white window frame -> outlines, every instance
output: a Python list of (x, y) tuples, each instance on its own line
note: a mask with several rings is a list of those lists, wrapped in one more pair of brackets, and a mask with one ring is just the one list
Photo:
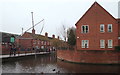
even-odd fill
[[(103, 33), (105, 32), (105, 25), (104, 24), (100, 24), (100, 32)], [(103, 31), (101, 28), (103, 25)]]
[(117, 38), (120, 39), (120, 37)]
[[(113, 48), (113, 40), (109, 40), (108, 41), (108, 48)], [(111, 41), (111, 43), (109, 42)]]
[(33, 44), (36, 44), (37, 41), (35, 40), (34, 39)]
[[(81, 28), (81, 33), (89, 33), (89, 25), (84, 25), (82, 25)], [(88, 31), (86, 30), (86, 26), (88, 27)], [(85, 27), (85, 31), (83, 31), (83, 27)]]
[(43, 45), (44, 41), (41, 41), (41, 45)]
[(41, 46), (41, 49), (44, 49), (44, 46)]
[[(108, 32), (113, 32), (112, 31), (112, 24), (108, 24)], [(109, 31), (109, 26), (111, 26), (111, 30)]]
[(39, 45), (39, 40), (38, 43)]
[[(81, 43), (82, 48), (89, 48), (89, 40), (82, 40)], [(87, 46), (88, 47), (85, 47), (85, 43)]]
[(44, 41), (44, 45), (46, 45), (46, 41)]
[(100, 40), (100, 48), (105, 48), (105, 40)]
[(49, 45), (49, 41), (47, 41), (47, 45)]

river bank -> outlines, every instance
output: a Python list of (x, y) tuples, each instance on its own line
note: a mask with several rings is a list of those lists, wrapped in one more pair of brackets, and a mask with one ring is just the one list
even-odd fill
[(59, 60), (57, 60), (56, 55), (57, 54), (52, 53), (54, 54), (41, 55), (37, 55), (35, 59), (35, 56), (32, 56), (22, 57), (18, 59), (14, 58), (15, 59), (10, 59), (6, 62), (3, 62), (2, 65), (2, 73), (5, 74), (13, 74), (13, 75), (17, 73), (23, 75), (24, 75), (25, 72), (25, 75), (28, 74), (32, 73), (33, 74), (39, 73), (37, 74), (46, 73), (51, 73), (49, 74), (57, 73), (59, 70), (60, 74), (63, 73), (67, 75), (69, 75), (66, 73), (71, 73), (69, 74), (74, 73), (118, 73), (120, 68), (120, 66), (118, 65), (98, 65), (84, 64), (80, 64), (70, 63)]
[(85, 51), (71, 50), (58, 50), (57, 53), (57, 58), (63, 60), (70, 62), (77, 63), (81, 63), (96, 64), (120, 64), (120, 52), (112, 51)]

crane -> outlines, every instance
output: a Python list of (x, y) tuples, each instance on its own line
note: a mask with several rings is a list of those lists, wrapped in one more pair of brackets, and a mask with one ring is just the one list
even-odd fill
[[(32, 16), (32, 27), (28, 28), (25, 32), (26, 32), (33, 28), (39, 24), (43, 21), (45, 20), (43, 19), (34, 25), (33, 14), (33, 12), (31, 12)], [(44, 27), (44, 23), (40, 32), (41, 35), (42, 32)]]
[[(31, 29), (36, 26), (43, 21), (45, 20), (43, 18), (42, 20), (31, 27), (24, 32), (26, 32), (30, 30)], [(43, 29), (43, 27), (45, 26), (43, 26), (41, 30), (44, 30)], [(41, 31), (41, 32), (42, 32), (43, 31)]]

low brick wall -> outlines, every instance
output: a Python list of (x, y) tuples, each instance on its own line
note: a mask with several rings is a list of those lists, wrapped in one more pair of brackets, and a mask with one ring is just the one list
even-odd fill
[(79, 63), (86, 63), (101, 64), (118, 64), (119, 63), (120, 65), (120, 52), (112, 51), (82, 51), (78, 50), (80, 51), (70, 50), (57, 50), (57, 57), (58, 59), (62, 59), (67, 61)]
[[(16, 54), (20, 54), (31, 53), (36, 53), (33, 51), (16, 51)], [(2, 55), (9, 55), (10, 53), (10, 51), (8, 50), (3, 50), (2, 53)]]

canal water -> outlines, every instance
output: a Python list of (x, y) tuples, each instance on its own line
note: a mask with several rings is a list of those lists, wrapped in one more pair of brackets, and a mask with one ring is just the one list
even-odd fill
[(120, 69), (120, 66), (118, 65), (97, 65), (85, 64), (81, 64), (69, 63), (64, 61), (58, 60), (57, 59), (55, 54), (50, 54), (46, 55), (37, 55), (35, 59), (35, 56), (31, 56), (16, 58), (11, 59), (3, 60), (2, 65), (2, 73), (118, 73)]

